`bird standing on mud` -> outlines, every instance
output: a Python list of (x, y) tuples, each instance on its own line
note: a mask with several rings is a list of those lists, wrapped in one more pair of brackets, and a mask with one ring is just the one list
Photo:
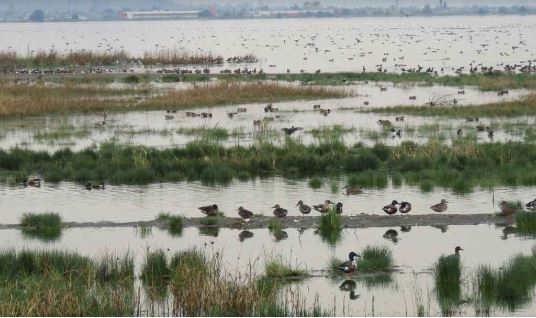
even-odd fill
[(217, 216), (218, 214), (218, 207), (216, 204), (212, 204), (214, 205), (210, 205), (197, 208), (200, 210), (200, 211), (208, 216)]
[(274, 208), (273, 214), (275, 214), (273, 215), (279, 218), (282, 218), (286, 216), (288, 212), (288, 210), (281, 208), (279, 204), (277, 204), (272, 207), (273, 208)]
[(438, 212), (440, 213), (446, 211), (448, 208), (447, 202), (448, 203), (445, 199), (442, 199), (441, 202), (430, 207), (433, 211)]
[(329, 200), (327, 200), (323, 203), (325, 204), (314, 205), (313, 208), (314, 209), (319, 212), (322, 213), (328, 213), (331, 208), (332, 202)]
[(238, 214), (241, 218), (245, 219), (249, 219), (253, 216), (253, 212), (249, 211), (250, 210), (244, 209), (242, 206), (238, 208)]
[(393, 215), (396, 214), (398, 210), (397, 206), (399, 203), (395, 200), (393, 200), (392, 203), (383, 207), (383, 211), (389, 215)]
[(411, 203), (407, 202), (401, 202), (400, 204), (399, 211), (404, 214), (405, 214), (409, 213), (412, 209), (412, 207)]
[(299, 208), (300, 213), (304, 214), (305, 215), (309, 214), (311, 211), (311, 207), (305, 204), (304, 203), (301, 199), (297, 204), (296, 206), (300, 207)]

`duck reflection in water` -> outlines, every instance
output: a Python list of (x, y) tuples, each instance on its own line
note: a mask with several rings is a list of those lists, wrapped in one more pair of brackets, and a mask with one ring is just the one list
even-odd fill
[(391, 241), (396, 244), (397, 242), (398, 244), (398, 233), (397, 231), (393, 229), (388, 229), (383, 236), (383, 238), (384, 238)]
[(517, 231), (516, 227), (515, 227), (508, 225), (509, 226), (505, 226), (502, 231), (503, 232), (503, 236), (502, 234), (501, 239), (505, 240), (508, 239), (508, 235), (515, 235), (516, 231)]
[(433, 225), (432, 227), (436, 228), (441, 230), (442, 233), (446, 233), (448, 229), (448, 225), (446, 225), (442, 224), (444, 225)]
[(244, 230), (239, 233), (239, 241), (242, 242), (245, 240), (254, 236), (254, 234), (253, 232), (246, 230)]
[(351, 300), (354, 300), (359, 298), (360, 297), (359, 293), (358, 295), (355, 294), (355, 290), (357, 286), (356, 282), (353, 280), (348, 279), (343, 282), (342, 283), (339, 287), (340, 290), (343, 291), (349, 292), (349, 296)]

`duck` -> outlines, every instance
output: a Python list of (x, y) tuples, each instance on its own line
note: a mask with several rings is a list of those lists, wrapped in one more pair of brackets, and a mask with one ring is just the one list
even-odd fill
[(103, 190), (105, 189), (105, 185), (104, 183), (98, 184), (93, 184), (88, 182), (85, 186), (86, 190), (90, 190), (95, 189)]
[(383, 211), (389, 215), (391, 215), (396, 214), (398, 210), (396, 205), (399, 204), (396, 200), (393, 200), (392, 203), (383, 207)]
[(402, 130), (400, 129), (391, 128), (391, 138), (399, 137), (400, 138), (402, 134)]
[(335, 206), (335, 210), (336, 214), (342, 214), (343, 210), (343, 204), (340, 202), (338, 202)]
[(463, 132), (461, 128), (457, 130), (457, 136), (459, 136), (459, 137), (463, 135)]
[(202, 212), (202, 213), (207, 215), (208, 216), (214, 216), (218, 215), (218, 207), (216, 204), (212, 204), (214, 205), (210, 205), (197, 208)]
[(283, 128), (282, 130), (285, 134), (289, 136), (293, 134), (295, 132), (304, 129), (301, 127), (297, 127), (293, 126), (290, 128)]
[(508, 216), (512, 215), (516, 213), (516, 210), (514, 206), (505, 201), (501, 201), (499, 204), (499, 206), (501, 210), (500, 215), (507, 216)]
[(331, 208), (332, 202), (329, 200), (327, 200), (323, 203), (325, 204), (314, 205), (313, 208), (315, 210), (321, 213), (328, 213)]
[(288, 210), (281, 208), (279, 204), (277, 204), (272, 207), (273, 208), (274, 208), (273, 214), (275, 214), (273, 215), (279, 218), (282, 218), (286, 216), (288, 212)]
[(448, 256), (446, 257), (449, 259), (459, 259), (460, 257), (460, 251), (464, 251), (463, 250), (460, 246), (456, 246), (455, 249), (455, 253)]
[(394, 118), (396, 119), (394, 120), (399, 121), (404, 121), (405, 117), (403, 116), (398, 116)]
[(536, 199), (534, 200), (529, 202), (525, 204), (525, 207), (530, 210), (536, 209)]
[(296, 206), (300, 206), (299, 207), (300, 214), (301, 213), (305, 215), (310, 213), (311, 211), (311, 207), (307, 205), (306, 206), (302, 200), (299, 200)]
[(241, 206), (240, 206), (237, 211), (239, 216), (244, 219), (249, 219), (253, 216), (253, 212), (249, 211), (250, 210), (245, 209)]
[(338, 269), (339, 269), (345, 273), (351, 273), (356, 271), (357, 269), (357, 259), (361, 257), (362, 256), (354, 252), (350, 252), (349, 255), (349, 260), (344, 262), (343, 263), (339, 265)]
[(353, 195), (362, 194), (363, 192), (363, 190), (359, 187), (351, 187), (348, 185), (347, 185), (342, 188), (346, 190), (346, 195)]
[(441, 213), (446, 211), (448, 207), (447, 203), (449, 203), (444, 199), (442, 199), (440, 203), (433, 205), (430, 207), (433, 211)]
[(406, 214), (410, 212), (412, 208), (412, 207), (411, 203), (407, 202), (401, 202), (400, 204), (399, 211), (404, 214)]
[(26, 186), (36, 187), (40, 187), (42, 179), (38, 177), (29, 177), (23, 181), (23, 184)]

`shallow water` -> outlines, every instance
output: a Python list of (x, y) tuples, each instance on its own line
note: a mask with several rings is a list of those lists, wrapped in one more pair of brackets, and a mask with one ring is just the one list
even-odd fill
[[(61, 214), (65, 221), (85, 222), (90, 221), (128, 221), (153, 220), (161, 211), (192, 217), (203, 217), (197, 207), (216, 203), (227, 216), (238, 216), (236, 211), (240, 205), (256, 213), (271, 216), (273, 205), (278, 204), (289, 210), (289, 216), (301, 215), (296, 206), (297, 200), (302, 200), (309, 205), (322, 204), (327, 198), (334, 202), (343, 202), (345, 215), (357, 215), (361, 213), (383, 215), (382, 207), (394, 200), (411, 202), (413, 208), (410, 213), (418, 215), (434, 213), (429, 207), (445, 198), (449, 203), (448, 213), (459, 214), (474, 214), (499, 212), (497, 205), (501, 200), (529, 202), (534, 199), (535, 187), (511, 188), (497, 188), (493, 191), (481, 190), (465, 195), (454, 195), (450, 190), (435, 188), (433, 192), (424, 193), (417, 187), (404, 186), (398, 187), (389, 186), (384, 189), (366, 189), (362, 195), (348, 196), (342, 194), (345, 180), (337, 181), (339, 189), (336, 193), (331, 193), (331, 183), (327, 179), (323, 188), (314, 190), (307, 185), (307, 181), (288, 180), (278, 177), (242, 182), (236, 181), (224, 186), (217, 187), (204, 185), (199, 182), (189, 182), (154, 184), (144, 186), (110, 185), (104, 190), (87, 191), (84, 185), (65, 182), (57, 184), (45, 183), (39, 188), (17, 186), (13, 187), (0, 185), (0, 202), (2, 202), (2, 223), (17, 223), (23, 213), (53, 211)], [(313, 211), (313, 216), (320, 213)]]
[[(372, 297), (374, 297), (375, 315), (383, 316), (387, 315), (402, 316), (406, 314), (415, 315), (415, 289), (423, 293), (423, 303), (430, 305), (430, 315), (439, 315), (440, 311), (434, 295), (434, 286), (430, 268), (440, 255), (452, 253), (453, 246), (463, 246), (462, 259), (465, 284), (469, 281), (472, 272), (480, 265), (500, 266), (512, 256), (520, 253), (529, 254), (535, 241), (511, 236), (504, 240), (501, 228), (488, 225), (473, 226), (451, 226), (445, 233), (431, 227), (412, 227), (404, 232), (399, 228), (390, 228), (399, 232), (396, 243), (383, 237), (388, 228), (344, 229), (341, 242), (334, 247), (327, 244), (312, 230), (306, 230), (302, 233), (295, 229), (287, 229), (288, 239), (275, 241), (266, 229), (250, 230), (253, 236), (244, 240), (239, 239), (240, 230), (220, 229), (217, 237), (202, 236), (197, 228), (185, 228), (181, 237), (172, 237), (165, 231), (153, 228), (147, 236), (141, 236), (139, 230), (131, 228), (81, 229), (65, 229), (60, 240), (46, 243), (26, 238), (17, 230), (0, 230), (0, 249), (59, 249), (78, 252), (88, 256), (102, 256), (105, 252), (122, 254), (129, 250), (132, 254), (138, 271), (147, 250), (161, 249), (170, 253), (196, 247), (200, 248), (210, 255), (221, 253), (224, 267), (232, 273), (245, 272), (251, 268), (259, 274), (263, 272), (265, 258), (280, 255), (294, 264), (307, 268), (315, 276), (296, 285), (311, 304), (317, 294), (324, 309), (331, 309), (335, 302), (337, 315), (372, 315)], [(391, 282), (383, 285), (371, 285), (364, 276), (359, 275), (330, 279), (325, 269), (332, 256), (343, 260), (350, 250), (359, 251), (368, 245), (389, 246), (393, 253), (396, 269), (391, 276)], [(342, 291), (339, 287), (346, 278), (356, 280), (355, 295), (360, 297), (351, 300), (349, 291)], [(515, 315), (535, 315), (536, 305), (534, 301), (518, 310)], [(473, 313), (472, 307), (462, 307), (463, 312)], [(464, 294), (471, 292), (464, 289)]]
[[(100, 50), (125, 50), (136, 55), (164, 48), (185, 49), (192, 52), (210, 52), (228, 57), (250, 53), (259, 56), (259, 62), (246, 66), (260, 68), (267, 72), (298, 72), (302, 69), (310, 72), (320, 69), (324, 71), (361, 71), (364, 66), (369, 72), (381, 65), (390, 72), (399, 71), (403, 65), (444, 68), (445, 73), (452, 73), (453, 69), (463, 66), (468, 70), (470, 63), (501, 67), (501, 63), (514, 64), (536, 59), (536, 44), (531, 40), (536, 26), (532, 16), (488, 16), (482, 17), (465, 16), (461, 17), (412, 17), (309, 19), (213, 20), (179, 21), (93, 22), (67, 23), (5, 23), (0, 31), (4, 47), (26, 54), (27, 50), (55, 49), (60, 52), (83, 49)], [(223, 68), (240, 66), (224, 64)]]
[[(280, 136), (263, 138), (276, 142), (284, 142), (281, 128), (294, 126), (305, 128), (296, 134), (304, 143), (309, 144), (318, 141), (308, 132), (339, 125), (349, 130), (344, 136), (344, 142), (350, 146), (358, 142), (373, 144), (377, 141), (370, 137), (370, 130), (380, 134), (383, 130), (377, 123), (378, 119), (388, 119), (404, 131), (426, 124), (439, 124), (443, 127), (434, 136), (440, 135), (448, 141), (451, 137), (455, 137), (457, 128), (462, 126), (466, 132), (474, 131), (475, 123), (466, 123), (464, 119), (450, 119), (414, 116), (405, 116), (405, 122), (396, 122), (394, 116), (385, 116), (358, 112), (366, 107), (371, 109), (396, 105), (412, 106), (425, 104), (431, 101), (443, 101), (449, 103), (454, 99), (458, 100), (458, 105), (481, 104), (517, 99), (529, 93), (525, 90), (512, 90), (509, 95), (499, 97), (496, 92), (485, 92), (469, 87), (464, 88), (466, 94), (460, 95), (458, 87), (405, 85), (395, 85), (388, 83), (360, 83), (343, 87), (354, 96), (348, 98), (323, 100), (283, 102), (273, 104), (281, 111), (274, 113), (264, 113), (264, 104), (248, 104), (195, 109), (197, 113), (208, 112), (213, 114), (212, 118), (187, 117), (183, 112), (176, 113), (173, 120), (165, 120), (165, 111), (139, 111), (110, 114), (105, 128), (94, 128), (92, 124), (102, 121), (100, 114), (76, 114), (64, 116), (58, 115), (37, 116), (21, 119), (3, 120), (0, 129), (0, 149), (9, 149), (14, 147), (51, 152), (64, 148), (78, 150), (112, 141), (134, 145), (142, 145), (160, 148), (180, 147), (200, 137), (193, 135), (186, 135), (179, 129), (200, 128), (224, 128), (238, 133), (221, 142), (227, 146), (251, 144), (263, 136), (253, 125), (253, 121), (268, 117), (276, 118), (267, 126)], [(391, 138), (388, 132), (382, 141), (389, 145), (395, 145), (408, 140), (424, 144), (430, 136), (419, 134), (403, 134), (403, 138)], [(524, 137), (499, 130), (495, 130), (494, 141), (520, 140)], [(319, 112), (312, 110), (315, 103), (333, 111), (327, 116), (322, 116)], [(235, 112), (240, 107), (246, 107), (248, 112), (235, 115), (231, 120), (228, 116), (228, 112)], [(37, 138), (46, 134), (58, 132), (67, 133), (61, 137)], [(484, 132), (477, 135), (479, 143), (491, 141)], [(480, 124), (490, 125), (493, 119), (483, 119)], [(416, 96), (418, 100), (410, 100), (408, 96)], [(381, 91), (379, 87), (386, 87), (388, 91)], [(522, 118), (531, 122), (534, 118)], [(369, 102), (368, 106), (363, 105), (365, 101)]]

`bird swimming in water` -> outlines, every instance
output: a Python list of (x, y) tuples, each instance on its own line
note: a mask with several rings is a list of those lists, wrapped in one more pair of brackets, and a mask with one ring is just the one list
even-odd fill
[(88, 182), (85, 186), (86, 190), (90, 190), (95, 189), (103, 190), (105, 189), (105, 185), (104, 183), (98, 184), (93, 184)]
[(342, 188), (346, 190), (346, 195), (353, 195), (362, 194), (363, 192), (363, 190), (361, 188), (357, 187), (351, 187), (348, 185), (347, 185)]

